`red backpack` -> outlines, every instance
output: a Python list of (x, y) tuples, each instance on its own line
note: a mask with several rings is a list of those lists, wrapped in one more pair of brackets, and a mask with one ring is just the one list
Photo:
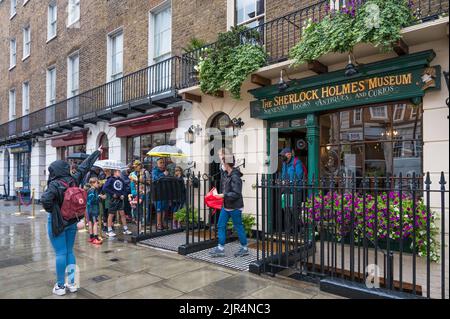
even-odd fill
[(64, 195), (63, 203), (61, 207), (61, 214), (64, 220), (68, 221), (69, 220), (75, 219), (79, 220), (85, 216), (86, 208), (87, 196), (87, 192), (83, 189), (76, 186), (71, 186), (61, 180), (61, 184), (66, 188)]

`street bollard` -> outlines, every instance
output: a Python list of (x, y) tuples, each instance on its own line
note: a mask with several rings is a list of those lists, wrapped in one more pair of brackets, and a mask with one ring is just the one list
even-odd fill
[(21, 200), (20, 189), (17, 191), (18, 195), (18, 206), (19, 212), (18, 212), (20, 215), (21, 211)]

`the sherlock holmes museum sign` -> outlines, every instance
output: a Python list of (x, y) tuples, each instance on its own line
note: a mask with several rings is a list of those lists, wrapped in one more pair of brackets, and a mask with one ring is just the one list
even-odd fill
[(425, 90), (432, 88), (439, 88), (440, 82), (440, 72), (439, 67), (426, 67), (397, 73), (385, 72), (370, 76), (360, 75), (344, 82), (339, 73), (338, 79), (335, 74), (326, 74), (322, 81), (318, 81), (319, 76), (298, 80), (298, 84), (291, 82), (289, 90), (281, 94), (274, 95), (274, 86), (269, 89), (263, 88), (250, 91), (259, 100), (251, 102), (251, 117), (265, 119), (333, 109), (361, 105), (378, 103), (390, 101), (410, 99), (414, 103), (420, 103)]

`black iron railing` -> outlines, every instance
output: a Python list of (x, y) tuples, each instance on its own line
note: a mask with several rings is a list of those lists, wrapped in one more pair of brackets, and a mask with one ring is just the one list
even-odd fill
[(14, 137), (29, 136), (50, 130), (64, 122), (63, 128), (69, 128), (71, 123), (83, 123), (83, 118), (88, 117), (93, 118), (98, 112), (112, 110), (119, 106), (145, 98), (156, 100), (162, 95), (167, 93), (175, 95), (178, 89), (190, 86), (192, 81), (191, 75), (194, 64), (187, 58), (175, 56), (125, 76), (79, 94), (75, 96), (36, 111), (1, 125), (0, 126), (0, 141), (7, 141)]
[(411, 177), (365, 178), (322, 178), (311, 183), (280, 180), (266, 174), (257, 179), (256, 190), (258, 230), (257, 245), (257, 256), (262, 272), (274, 273), (286, 269), (294, 270), (299, 277), (312, 279), (335, 278), (356, 283), (369, 289), (376, 287), (385, 288), (388, 294), (398, 292), (432, 298), (449, 298), (448, 273), (448, 251), (446, 235), (448, 228), (449, 191), (445, 189), (446, 182), (444, 174), (432, 181), (429, 173), (423, 178), (415, 175)]
[[(321, 21), (328, 13), (330, 2), (329, 0), (321, 0), (316, 3), (280, 17), (253, 28), (247, 30), (242, 33), (242, 41), (246, 41), (246, 33), (252, 32), (256, 31), (259, 35), (260, 44), (264, 46), (268, 56), (267, 65), (273, 64), (289, 59), (289, 52), (299, 41), (306, 23), (311, 19), (313, 21)], [(441, 15), (448, 14), (449, 8), (449, 4), (448, 0), (411, 0), (411, 9), (417, 19), (417, 23), (429, 21), (439, 18)], [(185, 56), (197, 61), (207, 49), (215, 47), (216, 43), (211, 43), (201, 48), (191, 52), (186, 53)]]

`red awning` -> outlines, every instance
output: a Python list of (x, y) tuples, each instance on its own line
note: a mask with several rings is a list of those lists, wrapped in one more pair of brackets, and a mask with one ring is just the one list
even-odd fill
[(110, 124), (110, 126), (116, 127), (116, 137), (125, 137), (134, 136), (172, 130), (178, 127), (178, 116), (182, 108), (176, 108), (172, 109), (143, 116), (136, 118), (119, 121)]
[(56, 137), (51, 138), (51, 145), (54, 147), (61, 147), (79, 145), (86, 144), (87, 138), (87, 130), (80, 130), (72, 132), (63, 134), (55, 136)]

